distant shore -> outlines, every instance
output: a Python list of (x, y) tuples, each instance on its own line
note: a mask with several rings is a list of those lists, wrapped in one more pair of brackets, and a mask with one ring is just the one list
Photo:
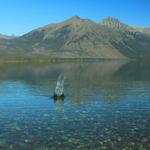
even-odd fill
[(0, 55), (0, 63), (20, 63), (18, 62), (22, 63), (35, 62), (39, 63), (54, 62), (75, 62), (77, 61), (82, 62), (86, 62), (101, 61), (123, 60), (130, 60), (128, 59), (116, 59), (100, 58), (88, 57), (82, 58), (84, 57), (78, 58), (67, 58), (59, 57), (55, 57), (40, 55)]

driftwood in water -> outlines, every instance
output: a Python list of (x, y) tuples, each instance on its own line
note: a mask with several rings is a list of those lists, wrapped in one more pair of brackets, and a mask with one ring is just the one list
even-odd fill
[(65, 77), (63, 73), (61, 73), (58, 78), (55, 90), (53, 97), (55, 99), (64, 99), (65, 95), (64, 94), (64, 85)]

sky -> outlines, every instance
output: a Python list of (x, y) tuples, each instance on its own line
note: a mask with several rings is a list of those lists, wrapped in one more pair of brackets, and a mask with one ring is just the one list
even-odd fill
[(127, 24), (135, 26), (139, 26), (150, 27), (150, 0), (0, 0), (0, 33), (10, 35), (22, 35), (32, 30), (48, 24), (59, 22), (63, 21), (73, 16), (79, 16), (82, 18), (88, 18), (98, 23), (103, 19), (110, 16), (117, 18), (121, 21)]

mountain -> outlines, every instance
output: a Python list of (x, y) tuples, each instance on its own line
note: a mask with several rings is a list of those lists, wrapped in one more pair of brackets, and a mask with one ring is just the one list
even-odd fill
[(15, 36), (7, 36), (9, 35), (0, 34), (0, 39), (12, 39), (17, 37)]
[(150, 34), (150, 28), (140, 27), (134, 27), (135, 29), (136, 30), (142, 33)]
[(128, 59), (126, 58), (143, 59), (150, 58), (150, 35), (146, 32), (141, 31), (137, 28), (129, 26), (112, 17), (109, 17), (103, 20), (99, 23), (96, 23), (89, 19), (82, 19), (77, 16), (75, 16), (65, 21), (60, 23), (52, 24), (34, 30), (20, 37), (12, 39), (0, 39), (0, 53), (7, 54), (13, 54), (36, 55), (43, 55), (48, 56), (52, 58), (58, 57), (59, 58), (93, 58), (114, 59)]
[[(110, 32), (109, 36), (112, 36), (112, 40), (108, 41), (112, 43), (115, 48), (119, 50), (122, 54), (129, 58), (141, 59), (150, 58), (150, 37), (149, 33), (144, 32), (145, 29), (146, 31), (146, 28), (143, 28), (143, 30), (139, 30), (139, 28), (132, 27), (120, 22), (119, 20), (111, 17), (109, 17), (105, 19), (100, 23), (100, 25), (105, 27), (111, 31), (108, 32)], [(115, 35), (117, 32), (118, 34), (119, 35)], [(119, 36), (117, 36), (120, 35), (120, 39)], [(118, 41), (117, 39), (118, 37)]]
[(116, 29), (122, 31), (127, 31), (132, 29), (133, 28), (121, 22), (117, 19), (112, 17), (107, 17), (107, 18), (102, 20), (100, 24), (104, 26), (112, 29)]

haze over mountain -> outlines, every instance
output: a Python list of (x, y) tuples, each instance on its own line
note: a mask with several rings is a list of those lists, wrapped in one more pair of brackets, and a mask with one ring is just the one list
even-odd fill
[(132, 27), (121, 22), (119, 20), (112, 17), (109, 17), (103, 20), (99, 23), (96, 23), (89, 19), (82, 19), (77, 16), (75, 16), (63, 22), (55, 24), (51, 24), (32, 31), (22, 36), (11, 39), (4, 38), (0, 38), (0, 54), (13, 54), (34, 55), (38, 54), (49, 56), (53, 58), (57, 57), (60, 58), (94, 58), (115, 59), (124, 59), (128, 58), (143, 59), (150, 58), (150, 29), (146, 28)]
[(0, 39), (12, 39), (17, 37), (13, 35), (12, 36), (4, 35), (5, 34), (0, 34)]

